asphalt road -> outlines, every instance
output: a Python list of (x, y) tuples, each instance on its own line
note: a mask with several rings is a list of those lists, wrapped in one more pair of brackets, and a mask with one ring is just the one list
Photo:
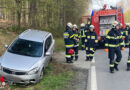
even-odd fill
[(130, 72), (127, 72), (126, 70), (126, 66), (128, 55), (128, 49), (124, 50), (126, 51), (122, 51), (122, 53), (123, 57), (121, 63), (120, 61), (119, 68), (120, 69), (117, 73), (117, 70), (114, 74), (110, 74), (109, 71), (109, 64), (108, 53), (104, 52), (104, 50), (97, 50), (95, 54), (95, 58), (96, 74), (97, 86), (97, 90), (130, 90)]

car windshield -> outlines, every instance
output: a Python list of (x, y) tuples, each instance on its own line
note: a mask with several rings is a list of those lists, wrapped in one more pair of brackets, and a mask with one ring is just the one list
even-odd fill
[(15, 40), (13, 44), (8, 48), (8, 52), (15, 53), (16, 54), (28, 56), (35, 57), (41, 57), (43, 52), (43, 44), (39, 42), (32, 41), (20, 39), (16, 39), (18, 40)]

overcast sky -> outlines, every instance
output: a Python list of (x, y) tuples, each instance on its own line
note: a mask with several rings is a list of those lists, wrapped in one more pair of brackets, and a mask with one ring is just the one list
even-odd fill
[(95, 9), (103, 8), (101, 7), (105, 4), (107, 4), (108, 6), (113, 5), (111, 6), (116, 6), (116, 4), (121, 0), (92, 0), (92, 7), (90, 8)]

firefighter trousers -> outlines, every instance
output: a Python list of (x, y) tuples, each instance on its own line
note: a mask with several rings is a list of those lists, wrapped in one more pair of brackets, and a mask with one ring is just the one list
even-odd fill
[(125, 38), (125, 47), (129, 47), (129, 40), (127, 35)]
[(73, 47), (74, 51), (74, 54), (72, 56), (72, 61), (75, 56), (75, 60), (78, 60), (78, 52), (79, 48), (78, 50), (79, 46), (75, 46)]
[(72, 60), (72, 55), (68, 53), (70, 49), (73, 49), (73, 46), (72, 48), (68, 48), (67, 46), (66, 51), (66, 62), (71, 62)]
[(85, 37), (82, 37), (81, 39), (82, 49), (86, 48), (85, 47)]
[(127, 68), (130, 69), (130, 45), (129, 47), (129, 53), (128, 57)]
[[(121, 48), (119, 47), (115, 47), (113, 48), (109, 48), (109, 54), (108, 52), (109, 56), (108, 54), (110, 61), (110, 71), (114, 71), (114, 67), (116, 66), (117, 67), (121, 60), (122, 56), (121, 52)], [(115, 61), (115, 54), (117, 58), (116, 59)]]
[(88, 60), (92, 60), (94, 56), (95, 51), (94, 48), (92, 48), (86, 47), (86, 59)]

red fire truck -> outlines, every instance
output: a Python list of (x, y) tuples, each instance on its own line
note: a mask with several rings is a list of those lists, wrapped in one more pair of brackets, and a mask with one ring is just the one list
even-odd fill
[[(120, 22), (121, 24), (122, 22), (123, 28), (125, 28), (124, 19), (123, 9), (122, 8), (118, 8), (114, 7), (116, 8), (112, 7), (114, 8), (111, 7), (111, 9), (106, 9), (106, 5), (104, 5), (104, 8), (100, 10), (93, 10), (91, 16), (91, 24), (95, 26), (95, 32), (96, 32), (98, 36), (99, 44), (100, 46), (104, 46), (104, 43), (105, 37), (108, 33), (112, 26), (112, 24), (111, 26), (112, 22), (116, 20)], [(81, 18), (81, 24), (83, 21), (83, 19), (87, 19), (88, 17), (87, 15), (86, 17), (84, 16), (82, 17)]]

